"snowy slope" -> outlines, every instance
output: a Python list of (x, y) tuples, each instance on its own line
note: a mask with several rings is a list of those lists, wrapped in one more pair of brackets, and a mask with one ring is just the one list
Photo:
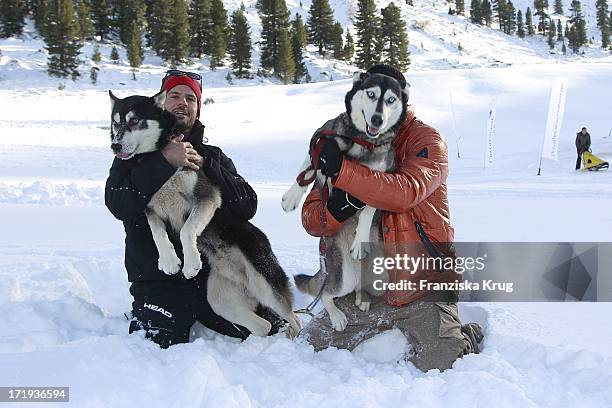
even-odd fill
[[(482, 354), (463, 357), (451, 371), (422, 373), (399, 359), (408, 344), (396, 331), (382, 334), (353, 353), (332, 349), (315, 354), (310, 346), (286, 340), (282, 335), (239, 343), (195, 326), (193, 342), (163, 351), (137, 335), (129, 336), (122, 313), (131, 307), (123, 261), (123, 227), (103, 206), (103, 184), (112, 158), (108, 145), (108, 98), (105, 88), (78, 83), (64, 92), (38, 85), (38, 73), (21, 66), (0, 85), (0, 287), (0, 385), (71, 386), (71, 407), (130, 407), (136, 404), (157, 407), (207, 407), (450, 406), (582, 406), (605, 407), (612, 405), (612, 352), (609, 346), (611, 304), (500, 304), (461, 304), (461, 319), (482, 323), (487, 335)], [(589, 126), (595, 153), (612, 160), (612, 138), (606, 138), (612, 126), (608, 105), (612, 82), (600, 80), (612, 74), (612, 63), (529, 64), (496, 69), (424, 70), (408, 73), (415, 110), (420, 119), (437, 127), (448, 140), (451, 160), (449, 186), (452, 217), (459, 241), (611, 241), (612, 173), (574, 173), (574, 133), (583, 125)], [(317, 242), (301, 229), (299, 214), (284, 214), (280, 207), (280, 196), (290, 184), (314, 129), (343, 109), (343, 95), (350, 87), (349, 80), (290, 86), (213, 88), (205, 92), (217, 102), (202, 109), (210, 142), (222, 147), (257, 190), (261, 202), (254, 222), (266, 232), (287, 274), (312, 273), (317, 263)], [(568, 97), (558, 162), (543, 161), (543, 175), (536, 176), (550, 87), (556, 76), (569, 78)], [(485, 122), (490, 100), (497, 102), (496, 167), (487, 171), (483, 169)], [(119, 95), (155, 93), (156, 81), (114, 87)], [(17, 87), (16, 72), (31, 77), (30, 87)], [(462, 158), (458, 160), (454, 132), (461, 136), (458, 144)], [(310, 300), (297, 294), (299, 307)], [(452, 94), (455, 120), (449, 103)]]
[[(411, 58), (411, 70), (424, 70), (458, 68), (501, 67), (525, 64), (542, 64), (574, 62), (612, 61), (612, 56), (600, 48), (600, 34), (596, 26), (595, 11), (595, 0), (583, 1), (583, 12), (587, 21), (589, 38), (594, 37), (593, 46), (581, 48), (585, 55), (561, 54), (559, 45), (554, 53), (550, 53), (544, 37), (538, 36), (521, 40), (516, 36), (509, 36), (499, 31), (495, 22), (490, 29), (469, 23), (469, 17), (448, 15), (448, 2), (436, 0), (414, 0), (414, 6), (407, 6), (404, 1), (394, 2), (400, 8), (408, 29)], [(92, 64), (93, 43), (87, 42), (82, 49), (81, 79), (75, 83), (69, 79), (63, 80), (48, 77), (46, 73), (47, 52), (44, 48), (44, 43), (37, 35), (30, 20), (21, 39), (0, 39), (0, 87), (7, 89), (25, 89), (35, 83), (38, 89), (57, 89), (61, 83), (67, 90), (108, 88), (140, 89), (157, 88), (160, 76), (167, 68), (151, 50), (146, 50), (144, 61), (137, 75), (137, 81), (132, 81), (130, 69), (124, 48), (118, 45), (121, 61), (116, 65), (109, 59), (112, 43), (101, 44), (102, 59), (96, 85), (90, 84), (89, 75)], [(318, 56), (315, 47), (309, 46), (304, 58), (313, 82), (317, 82), (349, 78), (357, 68), (344, 62)], [(193, 59), (184, 68), (203, 73), (205, 88), (228, 87), (226, 77), (230, 68), (220, 68), (211, 72), (208, 57), (199, 60)], [(357, 37), (353, 26), (358, 0), (331, 0), (330, 4), (334, 10), (334, 18)], [(261, 23), (255, 7), (256, 0), (246, 0), (245, 4), (252, 33), (254, 73), (260, 65), (260, 42)], [(287, 5), (292, 17), (298, 12), (306, 22), (311, 1), (288, 0)], [(232, 80), (233, 86), (248, 86), (279, 83), (275, 78), (254, 77), (246, 80)], [(229, 14), (242, 4), (239, 0), (224, 1)], [(531, 0), (516, 0), (515, 7), (525, 12), (527, 5), (533, 7)], [(376, 0), (379, 8), (387, 6), (391, 0)], [(563, 0), (565, 14), (569, 15), (570, 0)]]

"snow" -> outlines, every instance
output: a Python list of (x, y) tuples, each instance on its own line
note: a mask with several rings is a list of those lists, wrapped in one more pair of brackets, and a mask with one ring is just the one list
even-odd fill
[[(0, 276), (0, 386), (70, 386), (71, 407), (131, 407), (136, 403), (154, 407), (247, 406), (257, 407), (402, 406), (494, 406), (507, 407), (572, 406), (607, 407), (612, 405), (612, 328), (609, 324), (611, 303), (461, 303), (460, 316), (464, 322), (475, 321), (483, 326), (486, 336), (483, 353), (458, 360), (451, 371), (422, 373), (400, 358), (409, 346), (398, 331), (385, 332), (351, 352), (333, 349), (315, 353), (309, 345), (288, 340), (282, 334), (240, 342), (217, 335), (198, 325), (193, 328), (192, 342), (162, 350), (138, 334), (128, 335), (124, 314), (132, 304), (123, 259), (124, 228), (103, 206), (103, 185), (112, 159), (108, 138), (109, 88), (121, 97), (136, 93), (154, 95), (164, 68), (151, 55), (135, 83), (125, 64), (105, 63), (96, 87), (85, 80), (67, 83), (63, 92), (44, 73), (45, 56), (39, 39), (0, 40)], [(420, 3), (410, 12), (439, 16), (429, 24), (434, 33), (411, 33), (412, 45), (423, 40), (426, 52), (413, 53), (414, 69), (406, 73), (417, 117), (439, 129), (448, 141), (450, 161), (449, 197), (457, 241), (611, 241), (612, 179), (609, 172), (589, 173), (575, 172), (574, 134), (583, 126), (589, 127), (595, 154), (612, 161), (610, 104), (612, 60), (589, 48), (586, 57), (549, 57), (546, 51), (529, 51), (519, 40), (469, 25), (443, 13), (444, 4)], [(342, 111), (350, 80), (286, 86), (260, 86), (257, 78), (227, 86), (221, 71), (205, 74), (204, 96), (215, 100), (201, 111), (210, 143), (221, 146), (257, 191), (260, 203), (254, 222), (267, 233), (280, 262), (289, 275), (313, 272), (318, 262), (317, 241), (303, 231), (298, 213), (284, 214), (279, 199), (292, 182), (313, 131), (326, 120)], [(568, 77), (569, 85), (558, 162), (544, 160), (540, 177), (537, 173), (551, 85), (557, 77)], [(494, 169), (483, 170), (486, 117), (492, 99), (497, 105), (496, 161)], [(472, 40), (473, 54), (463, 55), (436, 45), (436, 36), (453, 26)], [(499, 45), (498, 64), (488, 58), (493, 46)], [(296, 292), (299, 308), (311, 300)], [(329, 61), (313, 58), (313, 63), (329, 69)], [(339, 6), (335, 17), (347, 23)], [(451, 94), (456, 118), (451, 115)], [(474, 69), (446, 69), (454, 66)]]

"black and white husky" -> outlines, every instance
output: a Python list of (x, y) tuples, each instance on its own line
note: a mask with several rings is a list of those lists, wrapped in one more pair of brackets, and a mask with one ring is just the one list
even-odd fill
[[(168, 232), (177, 234), (183, 247), (184, 258), (182, 272), (187, 279), (197, 275), (202, 266), (200, 251), (206, 255), (211, 268), (207, 289), (207, 298), (214, 312), (231, 322), (242, 325), (256, 335), (267, 336), (272, 325), (254, 312), (259, 304), (269, 307), (281, 317), (289, 322), (288, 335), (293, 338), (300, 330), (300, 322), (293, 312), (293, 297), (287, 276), (278, 262), (264, 233), (247, 221), (234, 225), (220, 225), (216, 222), (211, 223), (214, 213), (222, 204), (221, 192), (202, 171), (180, 168), (152, 197), (145, 211), (159, 255), (159, 268), (169, 276), (181, 271), (181, 262), (169, 238)], [(109, 91), (112, 106), (111, 147), (117, 157), (126, 160), (136, 155), (161, 149), (169, 143), (174, 133), (175, 118), (172, 114), (163, 110), (166, 92), (162, 92), (152, 97), (132, 96), (122, 99), (116, 97)]]
[[(346, 112), (327, 122), (314, 134), (313, 139), (317, 139), (323, 133), (334, 138), (346, 156), (374, 170), (389, 172), (394, 170), (395, 162), (393, 143), (399, 128), (405, 119), (408, 100), (408, 84), (403, 86), (395, 79), (389, 76), (375, 73), (356, 73), (353, 80), (353, 87), (345, 96)], [(374, 208), (367, 206), (345, 222), (339, 232), (335, 236), (323, 238), (326, 246), (325, 260), (327, 276), (320, 271), (313, 276), (305, 275), (295, 275), (296, 286), (303, 292), (316, 297), (321, 291), (321, 299), (335, 330), (343, 331), (347, 324), (346, 315), (335, 306), (333, 299), (355, 291), (356, 295), (355, 305), (365, 312), (370, 308), (370, 297), (362, 288), (371, 290), (367, 276), (361, 274), (361, 262), (371, 262), (370, 244), (382, 247), (382, 236), (380, 230), (380, 213)], [(282, 198), (282, 206), (285, 211), (292, 211), (297, 208), (308, 187), (305, 183), (296, 181)], [(303, 162), (298, 180), (310, 179), (314, 174), (310, 151)], [(316, 171), (317, 185), (322, 192), (327, 182), (327, 190), (331, 191), (331, 180), (327, 180), (320, 171)], [(311, 148), (315, 143), (311, 142)]]

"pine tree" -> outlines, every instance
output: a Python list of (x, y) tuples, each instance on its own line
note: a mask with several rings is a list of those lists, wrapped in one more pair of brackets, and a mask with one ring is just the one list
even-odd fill
[(190, 46), (190, 55), (199, 58), (204, 54), (210, 54), (210, 40), (212, 23), (211, 20), (211, 0), (193, 0), (190, 4), (188, 15), (189, 26)]
[(88, 2), (88, 0), (78, 0), (77, 5), (77, 12), (79, 27), (79, 37), (83, 40), (87, 40), (93, 38), (94, 30), (93, 22), (91, 18), (91, 14)]
[(292, 22), (291, 32), (291, 36), (292, 54), (295, 68), (293, 80), (294, 83), (300, 83), (302, 77), (304, 77), (308, 72), (304, 62), (303, 57), (302, 51), (304, 47), (304, 42), (303, 44), (304, 36), (303, 38), (304, 31), (302, 22), (302, 32), (300, 32), (299, 27), (299, 23), (301, 23), (301, 17), (298, 23), (297, 21), (299, 16), (296, 12), (296, 18)]
[(557, 41), (563, 41), (563, 31), (560, 18), (557, 21)]
[(110, 58), (113, 62), (113, 63), (117, 64), (120, 58), (118, 51), (116, 47), (117, 46), (113, 46), (111, 51)]
[(148, 45), (154, 50), (156, 54), (161, 56), (165, 51), (167, 39), (171, 32), (170, 24), (172, 19), (171, 14), (171, 4), (172, 0), (150, 0), (147, 9), (147, 15), (148, 31), (147, 35)]
[(465, 4), (464, 0), (455, 0), (455, 11), (457, 15), (465, 15)]
[(490, 27), (492, 22), (492, 14), (491, 3), (487, 0), (483, 0), (481, 4), (480, 5), (480, 13), (484, 22), (486, 26)]
[(567, 52), (566, 44), (565, 43), (565, 40), (562, 45), (562, 52), (565, 56)]
[(261, 21), (262, 26), (261, 33), (261, 65), (263, 69), (273, 71), (276, 65), (278, 57), (278, 45), (280, 26), (278, 17), (282, 10), (278, 10), (280, 3), (276, 0), (258, 0), (256, 4)]
[(395, 67), (401, 71), (406, 71), (409, 65), (408, 42), (408, 36), (406, 30), (406, 23), (402, 20), (399, 8), (392, 3), (381, 10), (382, 18), (382, 36), (381, 40), (383, 44), (384, 62)]
[(578, 35), (577, 37), (576, 29), (574, 25), (572, 25), (569, 30), (568, 39), (568, 44), (574, 53), (578, 53), (580, 48), (580, 44), (578, 40)]
[(244, 3), (240, 8), (234, 11), (231, 16), (230, 32), (231, 34), (228, 49), (234, 73), (238, 78), (248, 78), (251, 65), (251, 45), (250, 29), (245, 14)]
[[(582, 46), (587, 44), (588, 40), (586, 32), (586, 22), (582, 13), (581, 8), (581, 2), (578, 0), (572, 0), (570, 10), (572, 16), (570, 20), (571, 26), (575, 31), (574, 45), (577, 45), (578, 48)], [(578, 51), (573, 47), (571, 48), (576, 52)]]
[(164, 29), (161, 33), (159, 54), (163, 60), (169, 63), (171, 67), (175, 67), (179, 64), (185, 62), (188, 56), (189, 37), (188, 36), (188, 25), (187, 6), (185, 0), (171, 0), (171, 5), (170, 12), (166, 21)]
[(533, 24), (532, 15), (531, 9), (528, 7), (526, 13), (526, 19), (527, 35), (531, 36), (535, 35), (535, 29)]
[(92, 66), (90, 70), (90, 79), (93, 85), (96, 85), (98, 76), (99, 68), (95, 66)]
[[(284, 84), (288, 84), (294, 79), (295, 73), (295, 66), (290, 38), (290, 34), (287, 23), (284, 28), (279, 33), (279, 48), (277, 65), (275, 68), (275, 73)], [(288, 11), (286, 11), (286, 16), (288, 20)], [(285, 4), (284, 0), (281, 2)]]
[(142, 35), (140, 25), (138, 22), (134, 21), (131, 26), (130, 33), (127, 44), (127, 56), (133, 75), (133, 79), (136, 80), (136, 71), (140, 66), (142, 62)]
[(96, 35), (101, 37), (101, 39), (106, 38), (109, 34), (111, 30), (111, 14), (112, 16), (111, 8), (107, 0), (91, 0), (91, 11), (93, 18), (94, 26), (96, 31)]
[(516, 28), (516, 11), (514, 6), (511, 0), (501, 2), (501, 0), (499, 2), (500, 11), (499, 9), (500, 28), (503, 32), (509, 35), (513, 34)]
[(25, 23), (25, 17), (27, 13), (27, 6), (24, 0), (2, 0), (0, 3), (0, 38), (7, 38), (13, 36), (18, 36), (22, 34)]
[(481, 10), (481, 5), (480, 0), (471, 0), (470, 9), (470, 21), (473, 23), (477, 24), (481, 24), (482, 22)]
[(286, 6), (285, 0), (259, 0), (257, 3), (258, 12), (260, 16), (262, 24), (261, 39), (261, 65), (263, 69), (275, 71), (273, 73), (287, 84), (292, 78), (295, 68), (293, 60), (289, 29), (289, 13)]
[(298, 41), (302, 50), (305, 49), (308, 42), (308, 34), (302, 18), (300, 14), (296, 13), (294, 18), (291, 22), (291, 28), (295, 33), (297, 37), (297, 41)]
[(378, 43), (378, 34), (380, 30), (380, 19), (376, 13), (376, 5), (373, 0), (358, 0), (357, 7), (356, 20), (354, 25), (357, 32), (357, 43), (356, 64), (359, 68), (366, 69), (379, 62), (380, 55), (377, 53)]
[(605, 27), (609, 26), (608, 17), (608, 0), (598, 0), (595, 4), (595, 8), (597, 11), (596, 15), (597, 17), (597, 26), (600, 30)]
[(331, 48), (333, 52), (333, 58), (338, 59), (343, 59), (344, 54), (343, 39), (343, 33), (344, 31), (341, 24), (337, 21), (333, 26), (332, 32), (331, 43)]
[(96, 41), (95, 43), (92, 56), (91, 58), (94, 63), (98, 64), (101, 60), (101, 55), (99, 45)]
[(553, 50), (555, 46), (556, 29), (554, 28), (555, 26), (551, 19), (549, 23), (549, 25), (550, 29), (548, 31), (547, 42), (551, 50)]
[(519, 10), (518, 9), (517, 16), (517, 34), (519, 38), (523, 39), (525, 36), (525, 31), (523, 23), (522, 12)]
[(516, 22), (516, 9), (514, 6), (513, 2), (510, 0), (508, 1), (509, 13), (509, 30), (510, 30), (508, 34), (513, 35), (516, 29), (517, 20)]
[(562, 0), (555, 0), (554, 9), (554, 13), (559, 15), (563, 15), (563, 5)]
[(344, 59), (349, 62), (351, 62), (352, 61), (355, 50), (355, 48), (353, 38), (348, 29), (347, 28), (347, 32), (346, 39), (344, 49)]
[(127, 44), (131, 41), (132, 31), (132, 26), (135, 22), (141, 28), (144, 24), (144, 0), (122, 0), (113, 3), (116, 8), (116, 21), (114, 25), (117, 27), (120, 41), (127, 46)]
[(313, 0), (309, 11), (308, 26), (309, 42), (318, 47), (319, 55), (324, 55), (324, 50), (328, 50), (332, 48), (332, 46), (334, 35), (334, 27), (333, 12), (329, 4), (328, 0)]
[(534, 0), (535, 16), (539, 16), (538, 28), (538, 32), (543, 35), (546, 35), (548, 28), (548, 23), (549, 17), (547, 13), (548, 7), (549, 7), (548, 0)]
[(35, 28), (43, 38), (45, 36), (44, 29), (45, 23), (47, 20), (47, 0), (33, 0), (30, 7), (32, 11), (34, 22)]
[(213, 69), (216, 67), (221, 66), (226, 53), (228, 40), (228, 29), (227, 12), (224, 7), (222, 0), (212, 0), (211, 7), (211, 16), (212, 30), (210, 56), (210, 65)]
[(49, 54), (48, 63), (48, 72), (50, 76), (61, 77), (66, 77), (71, 76), (73, 80), (79, 77), (78, 67), (81, 44), (79, 40), (79, 28), (72, 4), (72, 0), (49, 0), (48, 4), (47, 19), (44, 31), (45, 37), (46, 48)]
[(507, 23), (505, 12), (506, 14), (506, 8), (507, 0), (491, 0), (491, 4), (492, 14), (494, 18), (497, 18), (499, 25), (499, 30), (506, 32), (506, 21)]
[(606, 49), (609, 45), (610, 25), (612, 22), (609, 21), (610, 17), (608, 7), (607, 0), (597, 0), (596, 5), (596, 11), (597, 24), (601, 32), (602, 36), (602, 48)]
[(602, 36), (602, 49), (608, 49), (610, 45), (610, 32), (608, 27), (607, 26), (603, 26), (605, 27), (601, 30)]

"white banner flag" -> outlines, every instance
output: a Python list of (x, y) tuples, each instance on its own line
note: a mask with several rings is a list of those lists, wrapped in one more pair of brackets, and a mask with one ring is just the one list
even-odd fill
[(485, 168), (492, 168), (494, 164), (494, 147), (495, 125), (496, 107), (495, 100), (493, 100), (490, 105), (490, 108), (488, 112), (487, 125), (486, 141), (485, 152), (484, 164)]
[(459, 142), (460, 138), (461, 138), (457, 131), (455, 113), (453, 100), (452, 95), (452, 90), (449, 90), (449, 95), (451, 111), (452, 115), (453, 125), (453, 131), (455, 136), (455, 140), (457, 149), (457, 154), (458, 158), (460, 157)]
[(558, 150), (561, 128), (563, 120), (565, 106), (565, 102), (567, 90), (567, 78), (558, 78), (553, 85), (551, 92), (545, 133), (542, 151), (542, 157), (549, 159), (558, 160)]

